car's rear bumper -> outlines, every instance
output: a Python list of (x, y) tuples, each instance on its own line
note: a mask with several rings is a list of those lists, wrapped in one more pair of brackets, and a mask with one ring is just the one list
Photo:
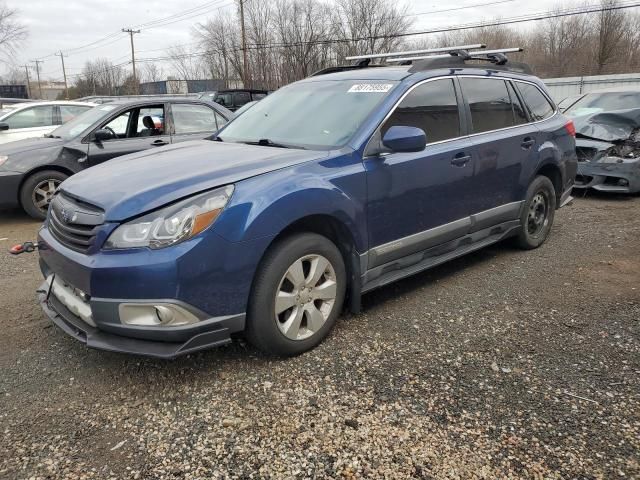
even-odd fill
[(244, 314), (227, 317), (209, 319), (187, 327), (164, 327), (164, 331), (159, 328), (135, 328), (129, 327), (128, 336), (121, 335), (92, 326), (75, 314), (71, 312), (63, 302), (50, 292), (50, 283), (46, 280), (37, 291), (40, 304), (46, 315), (60, 328), (69, 335), (90, 347), (97, 349), (167, 359), (171, 359), (186, 354), (201, 350), (223, 345), (230, 342), (232, 334), (244, 328), (245, 318)]
[(24, 174), (15, 172), (0, 172), (0, 208), (11, 208), (19, 206), (19, 190)]

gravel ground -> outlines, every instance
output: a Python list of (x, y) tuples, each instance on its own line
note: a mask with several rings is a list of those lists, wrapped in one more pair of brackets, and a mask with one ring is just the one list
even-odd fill
[[(343, 317), (328, 340), (312, 352), (290, 360), (268, 359), (242, 343), (166, 362), (89, 350), (51, 325), (40, 312), (33, 293), (40, 281), (36, 255), (0, 256), (0, 304), (2, 335), (0, 339), (0, 478), (200, 479), (221, 478), (545, 478), (640, 478), (640, 198), (589, 196), (558, 212), (550, 241), (537, 251), (523, 252), (502, 243), (365, 296), (363, 313)], [(38, 225), (16, 212), (0, 213), (0, 249), (32, 237)]]

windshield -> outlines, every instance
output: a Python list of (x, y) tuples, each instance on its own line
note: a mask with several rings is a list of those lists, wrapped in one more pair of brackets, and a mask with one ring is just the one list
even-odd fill
[(108, 116), (116, 107), (115, 105), (105, 105), (97, 106), (82, 113), (68, 122), (54, 130), (49, 135), (53, 137), (57, 137), (66, 140), (72, 139), (82, 134), (91, 126), (95, 123)]
[(370, 113), (398, 82), (386, 81), (356, 80), (352, 81), (318, 81), (297, 83), (280, 89), (259, 102), (228, 124), (218, 137), (223, 141), (240, 142), (255, 142), (268, 140), (272, 143), (292, 147), (326, 150), (340, 147), (346, 144)]
[(622, 110), (636, 108), (640, 108), (640, 92), (618, 92), (614, 93), (588, 94), (569, 107), (564, 113), (574, 116), (588, 115), (605, 111)]

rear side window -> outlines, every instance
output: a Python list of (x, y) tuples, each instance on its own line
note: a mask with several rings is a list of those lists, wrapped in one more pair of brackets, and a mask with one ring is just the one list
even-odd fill
[(551, 116), (554, 112), (554, 108), (547, 98), (542, 94), (538, 88), (532, 85), (516, 81), (518, 90), (519, 90), (528, 108), (532, 118), (535, 121), (542, 120)]
[(460, 124), (459, 113), (453, 81), (449, 79), (443, 79), (424, 83), (413, 89), (401, 102), (384, 124), (381, 130), (383, 136), (391, 126), (410, 126), (421, 128), (426, 134), (427, 142), (431, 143), (458, 137), (460, 133)]
[(462, 78), (461, 81), (463, 93), (470, 109), (474, 133), (478, 133), (510, 127), (515, 125), (514, 115), (506, 83), (504, 80), (498, 80), (471, 78)]
[(64, 105), (60, 105), (59, 108), (60, 109), (61, 121), (63, 124), (71, 120), (80, 114), (88, 110), (91, 106)]

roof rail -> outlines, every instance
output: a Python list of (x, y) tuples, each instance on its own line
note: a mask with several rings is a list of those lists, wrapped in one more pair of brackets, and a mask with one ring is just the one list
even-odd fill
[(467, 45), (435, 48), (400, 52), (395, 52), (379, 53), (360, 55), (345, 57), (345, 60), (369, 60), (379, 58), (384, 58), (395, 57), (401, 55), (415, 55), (447, 52), (453, 54), (453, 52), (474, 49), (481, 49), (487, 46), (483, 44), (470, 44), (472, 45)]
[(505, 53), (521, 52), (524, 49), (517, 47), (513, 48), (509, 48), (490, 50), (482, 50), (474, 51), (462, 50), (452, 51), (448, 54), (440, 55), (430, 55), (408, 56), (389, 58), (385, 61), (389, 63), (398, 63), (411, 62), (417, 60), (448, 58), (451, 56), (456, 56), (461, 58), (464, 60), (487, 60), (498, 65), (504, 65), (508, 60)]

